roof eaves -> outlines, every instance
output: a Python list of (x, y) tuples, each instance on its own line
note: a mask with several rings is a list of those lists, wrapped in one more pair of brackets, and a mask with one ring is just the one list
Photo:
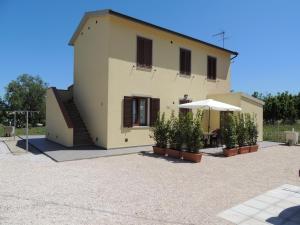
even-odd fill
[(81, 31), (84, 25), (88, 19), (92, 16), (99, 16), (104, 15), (109, 13), (111, 11), (108, 9), (103, 9), (105, 10), (100, 10), (87, 12), (85, 13), (76, 29), (71, 38), (68, 44), (68, 45), (73, 46), (75, 41), (77, 37)]
[(110, 14), (118, 16), (132, 21), (135, 22), (143, 24), (147, 26), (161, 30), (187, 39), (198, 42), (205, 45), (227, 52), (233, 55), (238, 55), (238, 52), (223, 48), (209, 43), (192, 37), (175, 31), (162, 27), (156, 25), (145, 21), (141, 20), (135, 18), (112, 10), (108, 10), (108, 11)]
[(121, 13), (114, 11), (110, 9), (104, 9), (106, 10), (101, 10), (88, 12), (84, 14), (84, 16), (75, 31), (72, 37), (69, 42), (69, 45), (73, 45), (75, 41), (75, 40), (79, 34), (85, 23), (90, 16), (99, 16), (103, 15), (108, 14), (114, 15), (125, 19), (151, 27), (157, 29), (185, 38), (202, 44), (204, 45), (224, 51), (236, 56), (238, 55), (238, 52), (223, 48), (209, 43), (178, 32), (170, 30), (142, 20), (137, 19)]

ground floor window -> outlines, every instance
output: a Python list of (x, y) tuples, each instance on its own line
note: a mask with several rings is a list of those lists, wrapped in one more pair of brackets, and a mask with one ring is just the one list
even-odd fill
[(148, 102), (148, 98), (134, 97), (132, 100), (132, 122), (134, 126), (144, 126), (148, 125), (147, 116)]
[(133, 96), (125, 96), (123, 102), (123, 126), (125, 127), (142, 126), (153, 126), (157, 118), (160, 108), (160, 99), (158, 98), (145, 97)]

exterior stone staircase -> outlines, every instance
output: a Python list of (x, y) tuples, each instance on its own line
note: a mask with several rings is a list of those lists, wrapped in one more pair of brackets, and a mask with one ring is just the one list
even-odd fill
[(74, 127), (73, 130), (73, 142), (74, 146), (79, 146), (94, 145), (94, 144), (85, 125), (75, 104), (72, 98), (71, 100), (65, 101), (64, 104), (65, 108), (71, 119)]

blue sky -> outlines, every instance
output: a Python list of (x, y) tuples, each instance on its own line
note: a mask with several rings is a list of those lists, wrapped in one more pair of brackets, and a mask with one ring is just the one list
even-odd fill
[(242, 91), (249, 93), (256, 91), (264, 93), (274, 93), (287, 90), (298, 94), (300, 81), (300, 25), (300, 1), (295, 0), (251, 1), (229, 0), (192, 0), (188, 1), (174, 0), (149, 0), (145, 1), (139, 0), (28, 0), (0, 0), (0, 25), (1, 29), (0, 42), (0, 97), (4, 92), (4, 88), (9, 82), (20, 74), (27, 73), (40, 76), (51, 86), (56, 86), (60, 88), (65, 88), (72, 83), (73, 69), (73, 48), (67, 45), (69, 40), (84, 12), (107, 8), (186, 34), (221, 46), (221, 41), (211, 35), (225, 30), (230, 38), (225, 43), (225, 47), (241, 53), (232, 65), (232, 89), (236, 91)]

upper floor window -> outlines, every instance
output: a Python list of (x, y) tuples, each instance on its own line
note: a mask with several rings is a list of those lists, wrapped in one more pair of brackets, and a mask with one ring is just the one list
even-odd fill
[(208, 56), (207, 59), (207, 79), (216, 80), (217, 74), (217, 59), (214, 57)]
[[(192, 112), (192, 109), (190, 109), (180, 108), (179, 111), (179, 113), (184, 115), (190, 112)], [(187, 99), (180, 99), (179, 102), (179, 104), (183, 104), (193, 102), (191, 100)]]
[(137, 37), (137, 67), (150, 68), (152, 68), (152, 40), (145, 38), (141, 37)]
[(190, 75), (191, 73), (191, 51), (189, 50), (180, 48), (180, 74)]

